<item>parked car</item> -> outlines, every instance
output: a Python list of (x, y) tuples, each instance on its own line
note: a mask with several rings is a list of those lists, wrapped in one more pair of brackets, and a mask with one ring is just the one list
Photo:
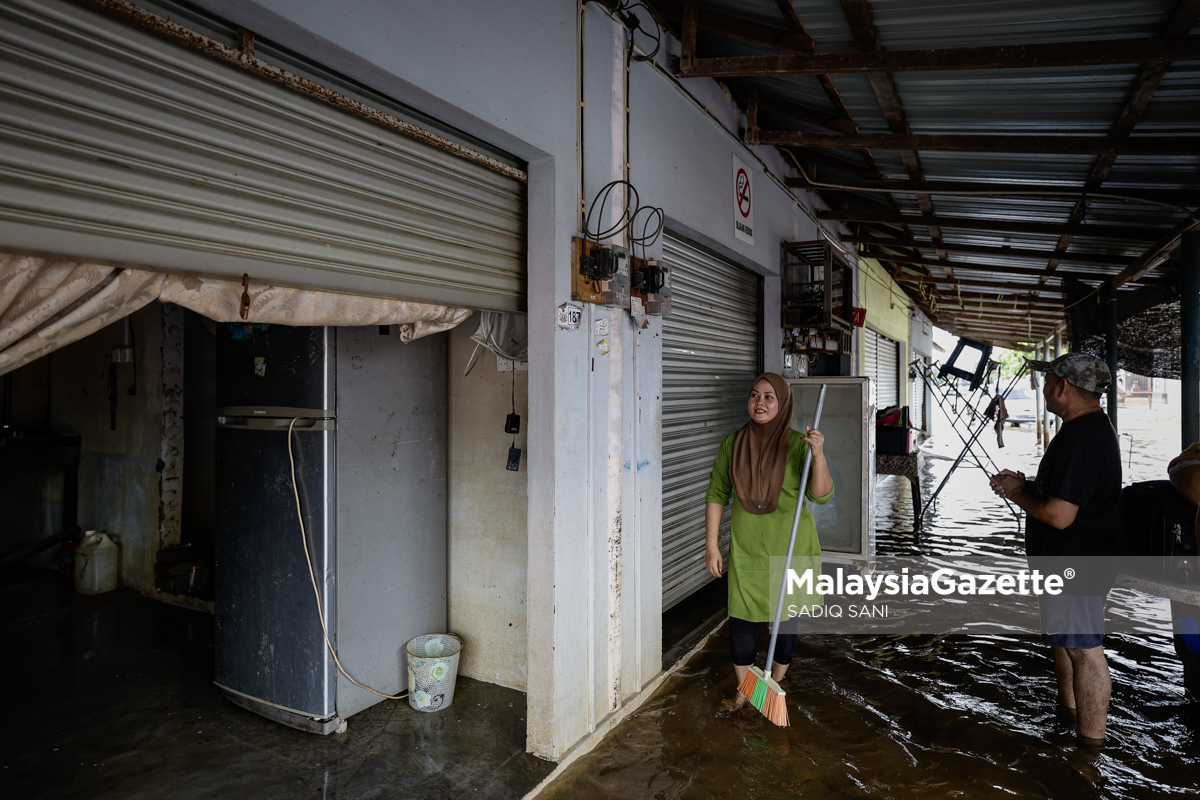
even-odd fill
[(1017, 427), (1024, 423), (1031, 424), (1036, 423), (1037, 413), (1037, 404), (1034, 390), (1026, 387), (1016, 387), (1011, 390), (1005, 400), (1005, 406), (1008, 413), (1008, 421), (1012, 426)]

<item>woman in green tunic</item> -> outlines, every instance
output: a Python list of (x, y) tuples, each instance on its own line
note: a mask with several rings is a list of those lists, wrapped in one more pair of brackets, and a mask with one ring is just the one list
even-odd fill
[[(706, 567), (716, 578), (722, 576), (724, 563), (717, 541), (724, 506), (733, 498), (729, 564), (728, 603), (731, 653), (738, 686), (757, 657), (759, 624), (773, 621), (777, 595), (771, 591), (771, 558), (785, 558), (799, 492), (800, 472), (809, 446), (813, 455), (806, 496), (809, 501), (824, 505), (833, 495), (834, 486), (823, 451), (823, 434), (807, 426), (805, 435), (791, 429), (793, 399), (789, 384), (778, 374), (766, 373), (755, 380), (748, 398), (749, 422), (722, 441), (712, 471), (706, 498)], [(794, 558), (805, 558), (806, 566), (821, 555), (814, 519), (805, 507), (798, 528)], [(780, 632), (770, 672), (777, 682), (784, 677), (796, 646), (798, 634)], [(737, 709), (747, 700), (739, 691), (725, 705)]]

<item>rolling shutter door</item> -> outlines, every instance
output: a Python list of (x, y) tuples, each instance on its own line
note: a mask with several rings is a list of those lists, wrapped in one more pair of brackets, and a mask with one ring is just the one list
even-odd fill
[(869, 329), (864, 329), (864, 372), (875, 383), (877, 408), (882, 409), (900, 404), (900, 397), (898, 387), (898, 343)]
[[(759, 278), (669, 233), (664, 237), (664, 259), (672, 268), (672, 313), (663, 320), (663, 554), (662, 563), (663, 609), (667, 609), (712, 579), (705, 567), (705, 493), (715, 456), (723, 438), (745, 424), (748, 387), (759, 371), (761, 349), (759, 323)], [(727, 508), (721, 527), (721, 547), (727, 552), (730, 513)]]
[(877, 363), (878, 359), (878, 335), (873, 331), (864, 327), (863, 330), (863, 351), (864, 355), (863, 374), (870, 378), (871, 382), (876, 386), (876, 392), (878, 392)]
[(898, 343), (880, 335), (878, 345), (878, 371), (880, 408), (902, 404), (898, 385)]
[[(523, 311), (526, 293), (526, 190), (519, 180), (304, 95), (299, 92), (81, 4), (59, 0), (0, 0), (0, 246), (11, 249), (235, 277), (248, 273), (254, 280), (503, 311)], [(257, 56), (427, 129), (435, 125), (383, 98), (259, 44)]]

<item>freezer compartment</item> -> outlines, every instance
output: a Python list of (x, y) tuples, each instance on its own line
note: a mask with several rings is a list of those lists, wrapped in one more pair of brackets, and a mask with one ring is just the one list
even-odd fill
[[(286, 422), (281, 429), (219, 424), (216, 434), (216, 605), (215, 682), (230, 693), (298, 716), (325, 719), (335, 716), (335, 678), (317, 614), (317, 606), (302, 543), (288, 455)], [(336, 638), (335, 589), (335, 432), (305, 428), (292, 432), (296, 479), (314, 571), (332, 636)], [(282, 420), (249, 420), (274, 425)]]
[(333, 410), (335, 389), (333, 382), (335, 329), (330, 327), (294, 327), (282, 325), (255, 326), (231, 324), (218, 324), (216, 342), (216, 404), (219, 409), (241, 407), (247, 416), (296, 416), (288, 411), (302, 409)]

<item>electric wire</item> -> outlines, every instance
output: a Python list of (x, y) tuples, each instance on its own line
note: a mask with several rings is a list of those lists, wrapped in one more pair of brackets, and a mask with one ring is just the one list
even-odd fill
[[(647, 206), (638, 209), (634, 216), (643, 211), (648, 211), (647, 215), (642, 224), (642, 237), (635, 237), (631, 235), (630, 240), (631, 244), (636, 245), (640, 244), (642, 248), (643, 259), (648, 259), (648, 248), (653, 245), (661, 233), (665, 223), (664, 210), (660, 207), (651, 207)], [(656, 227), (651, 233), (649, 229), (650, 225), (657, 219)], [(633, 229), (631, 225), (631, 234)]]
[[(640, 205), (640, 198), (636, 189), (630, 181), (621, 179), (611, 181), (599, 190), (588, 210), (584, 226), (584, 239), (591, 238), (599, 245), (600, 240), (615, 237), (630, 227)], [(597, 209), (607, 203), (612, 195), (613, 191), (618, 186), (626, 186), (629, 191), (625, 206), (619, 218), (608, 229), (592, 231), (591, 224), (592, 215)], [(598, 226), (602, 224), (598, 219)]]
[[(639, 30), (654, 41), (654, 49), (648, 52), (641, 48), (644, 55), (633, 55), (634, 60), (644, 62), (653, 59), (661, 47), (662, 31), (649, 8), (644, 3), (638, 2), (632, 4), (621, 2), (608, 6), (608, 10), (618, 18), (630, 32), (631, 46), (635, 32)], [(655, 33), (651, 32), (641, 25), (640, 18), (631, 12), (638, 7), (645, 9), (654, 25)], [(608, 5), (606, 2), (601, 5)]]
[(288, 452), (291, 469), (292, 484), (305, 557), (312, 586), (316, 600), (318, 615), (327, 647), (339, 671), (353, 684), (386, 699), (399, 700), (408, 696), (407, 690), (397, 695), (390, 695), (367, 686), (353, 678), (342, 665), (335, 649), (330, 640), (323, 611), (323, 604), (316, 580), (308, 543), (297, 485), (292, 441), (293, 429), (299, 419), (313, 419), (305, 417), (292, 418), (288, 431)]
[[(601, 240), (613, 238), (628, 230), (631, 253), (635, 246), (641, 245), (644, 257), (661, 234), (665, 221), (664, 210), (659, 207), (641, 205), (639, 193), (629, 180), (619, 179), (610, 182), (600, 189), (589, 207), (584, 224), (584, 238), (593, 240), (599, 245)], [(592, 229), (592, 214), (607, 204), (618, 186), (628, 187), (628, 197), (626, 205), (620, 216), (606, 229), (598, 229), (601, 223), (597, 220), (597, 230)], [(646, 214), (642, 226), (642, 236), (634, 235), (636, 217), (642, 213)]]

